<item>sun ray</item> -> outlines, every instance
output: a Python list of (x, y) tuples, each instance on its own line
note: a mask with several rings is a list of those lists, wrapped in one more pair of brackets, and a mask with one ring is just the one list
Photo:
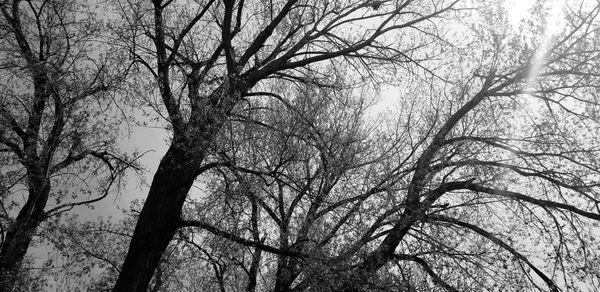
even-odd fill
[(562, 26), (563, 13), (563, 9), (565, 5), (565, 0), (560, 0), (553, 4), (550, 12), (546, 18), (544, 31), (542, 40), (534, 56), (534, 60), (529, 70), (525, 87), (524, 86), (525, 91), (531, 91), (535, 90), (535, 83), (547, 59), (551, 43)]

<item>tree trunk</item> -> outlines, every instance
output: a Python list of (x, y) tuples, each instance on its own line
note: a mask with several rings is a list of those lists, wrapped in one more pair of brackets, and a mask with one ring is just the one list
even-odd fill
[(407, 210), (402, 216), (399, 221), (381, 243), (378, 248), (369, 254), (362, 263), (351, 272), (351, 277), (347, 278), (345, 283), (340, 283), (341, 291), (350, 292), (369, 290), (369, 284), (376, 272), (394, 258), (394, 253), (396, 248), (404, 237), (408, 232), (414, 223), (416, 212), (409, 210)]
[(224, 83), (203, 101), (202, 111), (193, 113), (187, 124), (175, 124), (173, 141), (167, 152), (161, 161), (153, 179), (147, 198), (139, 215), (126, 258), (113, 291), (133, 292), (146, 290), (161, 257), (179, 227), (183, 205), (206, 156), (206, 150), (213, 141), (242, 94), (244, 87), (234, 84)]
[(255, 249), (252, 260), (250, 269), (248, 275), (248, 281), (246, 289), (247, 292), (254, 292), (256, 291), (257, 279), (259, 270), (262, 251), (259, 249)]
[(128, 253), (113, 291), (145, 291), (150, 281), (162, 255), (177, 230), (182, 208), (186, 197), (193, 183), (202, 159), (190, 159), (187, 152), (178, 148), (173, 143), (161, 161), (152, 182), (148, 196), (139, 216), (129, 249)]
[[(282, 255), (278, 255), (277, 260), (277, 266), (275, 284), (273, 292), (277, 292), (288, 291), (291, 284), (293, 280), (290, 280), (291, 276), (291, 271), (289, 270), (292, 264), (290, 257)], [(279, 240), (279, 244), (281, 249), (285, 249), (289, 247), (289, 231), (287, 225), (283, 224), (280, 228)]]
[(0, 291), (12, 291), (16, 288), (15, 283), (18, 278), (18, 270), (32, 240), (35, 230), (44, 219), (44, 211), (48, 198), (50, 190), (50, 183), (47, 179), (41, 178), (40, 180), (41, 175), (30, 174), (29, 191), (29, 196), (26, 203), (19, 213), (14, 223), (12, 224), (5, 237), (0, 252)]
[(280, 258), (277, 269), (276, 276), (275, 286), (273, 291), (278, 292), (289, 291), (291, 285), (293, 281), (292, 271), (290, 271), (292, 263), (291, 264), (291, 259), (286, 256), (279, 255)]

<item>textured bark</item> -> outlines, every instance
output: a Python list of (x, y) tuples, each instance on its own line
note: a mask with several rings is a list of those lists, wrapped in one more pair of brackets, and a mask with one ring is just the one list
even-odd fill
[(241, 94), (243, 86), (230, 85), (226, 83), (212, 93), (207, 99), (202, 112), (193, 114), (187, 124), (175, 125), (173, 142), (162, 159), (154, 176), (147, 198), (141, 211), (135, 228), (125, 261), (121, 269), (114, 291), (146, 291), (149, 283), (163, 253), (180, 225), (182, 208), (188, 193), (192, 186), (196, 177), (201, 173), (201, 167), (206, 155), (206, 150), (213, 141), (233, 109)]
[(187, 194), (193, 183), (199, 166), (197, 162), (186, 161), (187, 156), (185, 151), (178, 149), (172, 145), (162, 160), (155, 175), (146, 201), (140, 213), (129, 249), (128, 253), (113, 291), (145, 291), (149, 283), (163, 253), (177, 230), (183, 204)]
[(248, 292), (252, 292), (256, 291), (257, 281), (259, 271), (259, 267), (261, 258), (262, 251), (259, 249), (255, 249), (250, 269), (248, 275), (248, 279), (249, 277), (248, 283), (246, 287), (246, 291)]
[[(288, 291), (291, 284), (293, 282), (291, 270), (292, 262), (292, 258), (285, 256), (280, 255), (277, 260), (277, 265), (276, 278), (274, 290), (275, 292)], [(289, 247), (289, 239), (288, 235), (289, 233), (288, 229), (286, 225), (282, 225), (280, 230), (279, 239), (279, 244), (281, 248), (286, 249)]]
[(293, 263), (291, 258), (287, 257), (281, 256), (279, 260), (277, 269), (275, 286), (273, 291), (278, 292), (289, 291), (292, 283), (295, 277), (294, 276), (292, 270)]
[(15, 287), (15, 282), (18, 277), (18, 270), (32, 240), (35, 230), (44, 219), (44, 211), (48, 198), (50, 190), (50, 182), (46, 179), (41, 178), (37, 175), (33, 174), (29, 184), (29, 196), (26, 203), (19, 213), (15, 221), (6, 234), (0, 252), (0, 291), (11, 291), (19, 287)]

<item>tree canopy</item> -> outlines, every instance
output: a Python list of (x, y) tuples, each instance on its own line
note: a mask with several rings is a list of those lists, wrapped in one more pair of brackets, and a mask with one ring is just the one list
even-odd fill
[(2, 1), (0, 5), (0, 53), (0, 160), (2, 164), (0, 175), (0, 227), (1, 233), (0, 268), (0, 291), (11, 291), (27, 284), (27, 280), (17, 284), (25, 255), (37, 229), (44, 221), (62, 214), (78, 206), (91, 204), (107, 196), (123, 175), (124, 170), (133, 166), (133, 160), (119, 152), (115, 144), (123, 115), (114, 104), (114, 93), (128, 69), (120, 61), (122, 53), (114, 52), (102, 45), (106, 40), (102, 32), (103, 24), (87, 3), (76, 1)]
[[(96, 198), (63, 204), (63, 189), (71, 187), (69, 174), (60, 172), (61, 166), (80, 177), (94, 178), (101, 197), (107, 196), (115, 179), (134, 164), (113, 145), (120, 111), (133, 120), (151, 119), (169, 131), (168, 148), (140, 201), (133, 204), (120, 221), (75, 217), (53, 219), (19, 248), (24, 252), (37, 235), (55, 249), (65, 268), (53, 274), (61, 288), (72, 289), (83, 286), (120, 291), (591, 291), (600, 289), (598, 240), (600, 235), (600, 124), (598, 92), (600, 81), (599, 4), (593, 1), (533, 1), (527, 19), (510, 19), (509, 3), (490, 1), (434, 1), (402, 0), (366, 1), (240, 0), (154, 1), (130, 0), (97, 3), (111, 20), (80, 20), (81, 13), (99, 11), (75, 1), (63, 7), (53, 1), (13, 1), (2, 5), (6, 52), (19, 55), (22, 64), (5, 57), (7, 97), (2, 104), (2, 179), (2, 204), (26, 190), (29, 198), (38, 198), (36, 183), (57, 194), (58, 207), (42, 209), (37, 218), (47, 218), (78, 205), (96, 202)], [(9, 207), (2, 218), (2, 252), (20, 218)], [(20, 282), (19, 259), (8, 272), (15, 275), (6, 285), (11, 288)], [(76, 46), (98, 41), (105, 55)], [(28, 232), (32, 235), (43, 219), (38, 219)], [(68, 282), (69, 275), (79, 275), (80, 282)], [(95, 96), (94, 104), (79, 102)]]

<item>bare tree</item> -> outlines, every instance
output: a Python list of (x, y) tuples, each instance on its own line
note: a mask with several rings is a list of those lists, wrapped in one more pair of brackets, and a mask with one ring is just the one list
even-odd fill
[[(597, 152), (600, 138), (597, 95), (600, 84), (596, 71), (600, 49), (596, 41), (598, 4), (576, 2), (564, 6), (566, 26), (553, 37), (542, 40), (545, 8), (541, 4), (529, 29), (535, 34), (516, 35), (507, 31), (508, 23), (483, 11), (482, 25), (474, 28), (475, 37), (465, 31), (468, 46), (449, 48), (445, 61), (432, 79), (407, 79), (402, 106), (390, 127), (382, 131), (371, 130), (361, 119), (363, 97), (355, 94), (340, 95), (341, 89), (326, 91), (315, 82), (311, 88), (303, 82), (292, 90), (282, 89), (256, 93), (266, 99), (255, 99), (233, 109), (207, 158), (215, 167), (201, 175), (210, 184), (195, 204), (197, 214), (189, 213), (184, 225), (195, 226), (236, 243), (268, 252), (263, 258), (276, 260), (276, 265), (261, 267), (271, 276), (264, 285), (277, 291), (323, 290), (361, 291), (374, 289), (469, 290), (559, 290), (598, 289), (600, 281), (594, 267), (600, 259), (597, 249), (598, 222), (600, 218)], [(256, 212), (261, 219), (258, 227), (252, 222)]]
[(196, 5), (185, 1), (141, 1), (130, 1), (122, 5), (128, 28), (123, 32), (122, 36), (138, 64), (146, 68), (152, 78), (160, 100), (159, 112), (164, 112), (172, 132), (171, 145), (159, 165), (133, 235), (128, 253), (114, 291), (144, 291), (163, 252), (179, 228), (185, 226), (181, 220), (181, 211), (195, 178), (214, 165), (206, 162), (207, 151), (236, 106), (253, 95), (252, 90), (262, 91), (268, 79), (275, 78), (292, 81), (318, 83), (318, 79), (308, 80), (307, 72), (320, 70), (322, 62), (338, 58), (366, 73), (366, 78), (378, 64), (402, 64), (414, 61), (410, 55), (411, 50), (427, 45), (427, 40), (390, 43), (383, 40), (382, 36), (400, 37), (404, 31), (407, 38), (412, 35), (428, 36), (432, 27), (429, 21), (452, 9), (457, 1), (297, 1), (196, 1)]
[(87, 2), (72, 1), (1, 1), (0, 42), (1, 59), (0, 64), (1, 79), (0, 124), (0, 153), (3, 164), (1, 178), (2, 182), (1, 213), (0, 289), (7, 292), (13, 289), (21, 263), (34, 236), (36, 228), (46, 219), (69, 210), (76, 206), (90, 204), (107, 196), (110, 188), (131, 164), (114, 150), (115, 128), (119, 123), (117, 111), (112, 110), (111, 92), (125, 73), (117, 54), (106, 54), (99, 39), (103, 24), (95, 17)]
[[(120, 272), (119, 263), (125, 255), (141, 205), (136, 200), (120, 221), (114, 222), (110, 219), (96, 218), (83, 221), (80, 216), (63, 217), (46, 223), (41, 231), (45, 239), (50, 242), (54, 252), (49, 256), (48, 261), (43, 267), (50, 267), (44, 273), (46, 278), (53, 278), (51, 287), (55, 289), (69, 291), (84, 287), (94, 290), (110, 290)], [(258, 273), (258, 268), (252, 268), (253, 259), (247, 259), (248, 255), (244, 251), (247, 247), (238, 245), (220, 236), (202, 237), (193, 229), (184, 230), (182, 229), (167, 248), (149, 285), (150, 291), (190, 291), (207, 290), (234, 291), (249, 290), (248, 274)]]

